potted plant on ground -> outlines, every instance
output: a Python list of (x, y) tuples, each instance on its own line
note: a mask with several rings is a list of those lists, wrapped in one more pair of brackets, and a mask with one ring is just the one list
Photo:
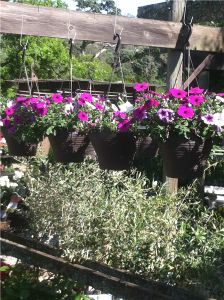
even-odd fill
[(159, 143), (160, 152), (163, 158), (167, 176), (173, 178), (191, 178), (202, 177), (206, 160), (212, 148), (212, 144), (222, 144), (224, 133), (223, 126), (224, 128), (224, 99), (214, 94), (208, 93), (203, 94), (203, 90), (198, 88), (191, 88), (188, 97), (186, 92), (176, 89), (172, 89), (165, 95), (160, 95), (154, 92), (148, 92), (139, 97), (139, 103), (138, 108), (133, 112), (141, 121), (139, 125), (146, 126), (148, 134)]

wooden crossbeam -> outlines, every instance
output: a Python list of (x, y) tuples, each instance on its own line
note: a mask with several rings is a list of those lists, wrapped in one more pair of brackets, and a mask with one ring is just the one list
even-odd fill
[(183, 86), (183, 90), (184, 90), (188, 87), (188, 83), (190, 86), (190, 84), (198, 75), (205, 67), (212, 59), (214, 56), (213, 54), (209, 54), (203, 61), (196, 69), (186, 81)]
[[(91, 13), (76, 11), (69, 12), (69, 10), (38, 6), (18, 4), (2, 1), (0, 2), (1, 12), (1, 33), (21, 34), (22, 15), (23, 17), (23, 34), (27, 35), (51, 37), (65, 39), (70, 38), (74, 38), (75, 34), (77, 40), (88, 40), (92, 41), (114, 43), (113, 39), (115, 16), (95, 13)], [(139, 45), (177, 49), (183, 49), (183, 45), (187, 35), (187, 28), (183, 29), (181, 23), (170, 22), (147, 19), (132, 18), (117, 16), (116, 31), (119, 33), (123, 27), (122, 36), (122, 44)], [(209, 27), (201, 26), (195, 26), (190, 41), (191, 49), (195, 50), (215, 52), (224, 52), (224, 28)], [(70, 27), (68, 30), (69, 24), (69, 15), (70, 17)]]
[(109, 276), (101, 272), (99, 272), (83, 266), (69, 263), (62, 259), (59, 259), (55, 257), (22, 245), (0, 238), (1, 242), (2, 253), (16, 257), (27, 263), (36, 265), (49, 271), (55, 273), (59, 273), (72, 279), (76, 281), (81, 282), (85, 285), (89, 285), (104, 292), (113, 294), (118, 297), (121, 297), (125, 299), (136, 300), (142, 299), (149, 300), (175, 300), (175, 298), (164, 295), (158, 292), (153, 291), (142, 287), (137, 284), (134, 284), (126, 281), (122, 281), (115, 277)]

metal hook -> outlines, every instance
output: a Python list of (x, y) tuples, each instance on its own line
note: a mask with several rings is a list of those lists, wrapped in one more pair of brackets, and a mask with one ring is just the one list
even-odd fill
[(71, 38), (69, 39), (70, 49), (69, 50), (70, 60), (72, 60), (72, 54), (75, 38), (76, 40), (76, 32), (75, 35), (73, 39)]
[(27, 38), (26, 44), (22, 45), (20, 42), (20, 45), (23, 49), (22, 61), (24, 64), (25, 60), (25, 55), (27, 48), (28, 40)]

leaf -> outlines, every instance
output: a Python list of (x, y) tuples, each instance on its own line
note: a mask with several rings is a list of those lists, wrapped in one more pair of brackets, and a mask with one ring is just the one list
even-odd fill
[(0, 271), (3, 271), (4, 272), (9, 270), (9, 267), (8, 266), (4, 266), (0, 268)]
[(77, 295), (76, 297), (75, 295), (75, 300), (81, 300), (82, 296), (81, 295)]
[(22, 291), (21, 289), (20, 295), (20, 299), (27, 299), (28, 298), (30, 294), (28, 290), (27, 289), (23, 289)]

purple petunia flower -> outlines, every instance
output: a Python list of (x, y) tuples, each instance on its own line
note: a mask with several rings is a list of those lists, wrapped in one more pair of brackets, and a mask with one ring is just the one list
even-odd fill
[(37, 103), (37, 107), (36, 111), (37, 115), (41, 115), (42, 116), (46, 115), (47, 111), (47, 107), (42, 107), (41, 105), (39, 108)]
[(143, 91), (147, 89), (148, 87), (147, 83), (143, 83), (143, 84), (136, 83), (136, 85), (134, 87), (135, 90), (139, 91)]
[(3, 125), (4, 127), (8, 127), (10, 124), (10, 119), (8, 117), (4, 119), (2, 119)]
[(210, 114), (206, 114), (208, 115), (201, 116), (201, 118), (204, 122), (206, 124), (212, 124), (213, 126), (214, 122), (214, 116)]
[(198, 95), (203, 93), (204, 89), (200, 89), (199, 87), (193, 88), (191, 87), (190, 91), (189, 89), (189, 94), (193, 94)]
[(7, 116), (12, 115), (14, 114), (14, 110), (13, 107), (7, 107), (5, 111), (5, 112)]
[(36, 117), (35, 116), (31, 116), (30, 120), (33, 122), (36, 122)]
[(14, 125), (16, 126), (17, 125), (21, 122), (22, 118), (21, 116), (16, 116), (14, 119)]
[(187, 94), (187, 92), (177, 89), (170, 89), (170, 93), (171, 93), (173, 97), (178, 98), (184, 98)]
[(200, 96), (189, 96), (189, 102), (195, 106), (198, 106), (205, 101), (204, 98), (203, 98)]
[(9, 135), (10, 134), (14, 134), (16, 130), (16, 126), (14, 125), (9, 129), (8, 130)]
[(62, 102), (63, 98), (60, 94), (54, 94), (52, 97), (52, 99), (55, 103)]
[(103, 106), (99, 105), (101, 104), (96, 103), (95, 106), (95, 108), (101, 111), (104, 110)]
[(124, 132), (128, 131), (131, 125), (131, 121), (127, 120), (129, 119), (124, 119), (126, 120), (121, 120), (123, 121), (119, 122), (117, 126), (118, 126), (119, 132)]
[(143, 106), (140, 106), (139, 108), (134, 111), (133, 110), (134, 119), (138, 119), (141, 120), (143, 116), (144, 112), (146, 112), (146, 111)]
[(83, 100), (88, 102), (92, 102), (92, 95), (90, 94), (84, 93), (81, 95), (81, 99), (83, 99)]
[(86, 103), (84, 99), (83, 98), (79, 98), (78, 100), (78, 104), (81, 105), (86, 105)]

